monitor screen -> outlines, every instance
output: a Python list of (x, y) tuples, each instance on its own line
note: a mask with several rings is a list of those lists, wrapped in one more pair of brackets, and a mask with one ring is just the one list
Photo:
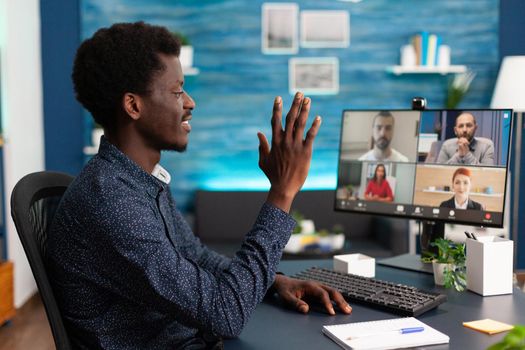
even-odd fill
[(475, 110), (344, 110), (342, 117), (335, 209), (339, 211), (357, 212), (435, 221), (493, 227), (503, 227), (503, 219), (513, 112), (509, 109)]

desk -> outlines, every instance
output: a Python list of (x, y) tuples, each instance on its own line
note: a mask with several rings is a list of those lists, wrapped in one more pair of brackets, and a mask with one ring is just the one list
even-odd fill
[[(470, 291), (458, 292), (434, 286), (433, 275), (376, 265), (376, 278), (415, 286), (420, 288), (445, 293), (449, 300), (437, 308), (423, 314), (418, 319), (446, 334), (450, 337), (450, 344), (431, 347), (428, 349), (450, 349), (473, 350), (484, 349), (503, 338), (506, 332), (491, 336), (463, 327), (461, 322), (489, 318), (511, 324), (525, 324), (525, 294), (516, 287), (513, 295), (482, 297)], [(311, 310), (306, 316), (282, 307), (275, 301), (270, 300), (262, 303), (258, 306), (239, 338), (225, 341), (225, 349), (262, 349), (340, 349), (340, 347), (320, 332), (323, 325), (377, 320), (400, 317), (393, 314), (351, 303), (353, 310), (351, 315), (338, 314), (333, 316)], [(303, 260), (299, 261), (282, 261), (278, 270), (288, 275), (294, 274), (311, 266), (332, 267), (332, 260)]]

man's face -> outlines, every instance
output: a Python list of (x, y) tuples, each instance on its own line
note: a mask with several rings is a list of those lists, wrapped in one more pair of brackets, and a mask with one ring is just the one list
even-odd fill
[(462, 137), (468, 139), (469, 143), (473, 139), (477, 126), (475, 121), (474, 116), (468, 113), (461, 113), (456, 119), (456, 123), (454, 129), (455, 133), (458, 138)]
[(186, 149), (188, 142), (188, 135), (191, 130), (190, 121), (195, 104), (191, 97), (183, 91), (184, 78), (179, 60), (176, 56), (171, 56), (159, 54), (160, 60), (164, 64), (165, 69), (157, 73), (153, 78), (149, 88), (151, 95), (143, 97), (144, 104), (139, 121), (139, 127), (142, 134), (146, 141), (155, 148), (159, 150), (173, 150), (181, 152)]
[(392, 139), (394, 130), (394, 119), (391, 117), (385, 117), (379, 116), (375, 118), (373, 126), (373, 131), (372, 133), (375, 146), (376, 147), (381, 150), (384, 150), (388, 148)]

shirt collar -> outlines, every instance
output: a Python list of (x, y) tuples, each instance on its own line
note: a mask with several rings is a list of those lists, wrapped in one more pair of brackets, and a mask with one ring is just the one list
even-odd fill
[(476, 147), (477, 141), (475, 137), (473, 137), (469, 144), (469, 149), (472, 151), (474, 151)]
[(171, 180), (171, 177), (168, 171), (159, 164), (156, 164), (152, 172), (152, 175), (161, 181), (166, 184), (169, 184)]
[(455, 197), (454, 196), (455, 208), (458, 209), (467, 209), (468, 205), (469, 199), (466, 200), (464, 204), (460, 204), (457, 202)]
[[(154, 167), (153, 174), (148, 174), (145, 170), (119, 150), (116, 146), (109, 142), (105, 136), (102, 136), (98, 154), (98, 156), (120, 167), (122, 177), (135, 183), (153, 197), (156, 198), (159, 192), (165, 190), (171, 179), (171, 177), (167, 171), (158, 164)], [(159, 175), (161, 173), (164, 175)]]

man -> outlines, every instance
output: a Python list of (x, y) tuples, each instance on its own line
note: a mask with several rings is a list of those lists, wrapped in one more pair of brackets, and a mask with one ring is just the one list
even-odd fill
[(391, 143), (394, 133), (395, 120), (392, 114), (387, 111), (382, 111), (374, 117), (372, 127), (372, 132), (373, 148), (359, 158), (359, 160), (378, 161), (408, 162), (408, 158), (391, 147)]
[(437, 163), (452, 164), (481, 165), (494, 165), (494, 146), (492, 140), (486, 138), (474, 137), (477, 127), (476, 120), (472, 113), (464, 112), (457, 116), (455, 123), (454, 130), (456, 138), (446, 140), (442, 146), (438, 156)]
[(241, 250), (231, 260), (210, 250), (195, 237), (175, 206), (169, 187), (170, 175), (159, 164), (162, 149), (183, 152), (188, 144), (194, 101), (183, 89), (184, 78), (179, 60), (180, 44), (166, 29), (141, 23), (118, 24), (99, 30), (78, 49), (73, 70), (73, 79), (77, 98), (105, 129), (99, 150), (67, 190), (57, 210), (48, 239), (48, 255), (54, 288), (65, 323), (75, 348), (199, 349), (221, 346), (220, 337), (233, 337), (238, 335), (269, 288), (287, 304), (305, 314), (310, 306), (303, 299), (312, 298), (323, 304), (329, 314), (335, 314), (332, 301), (346, 314), (352, 311), (339, 292), (314, 282), (295, 280), (275, 273), (283, 250), (295, 223), (288, 213), (294, 197), (304, 183), (310, 164), (313, 142), (322, 121), (317, 116), (303, 139), (311, 101), (298, 92), (286, 117), (284, 131), (281, 124), (282, 100), (277, 96), (273, 107), (271, 147), (263, 133), (259, 133), (259, 166), (270, 180), (271, 189), (252, 230), (247, 234)]

